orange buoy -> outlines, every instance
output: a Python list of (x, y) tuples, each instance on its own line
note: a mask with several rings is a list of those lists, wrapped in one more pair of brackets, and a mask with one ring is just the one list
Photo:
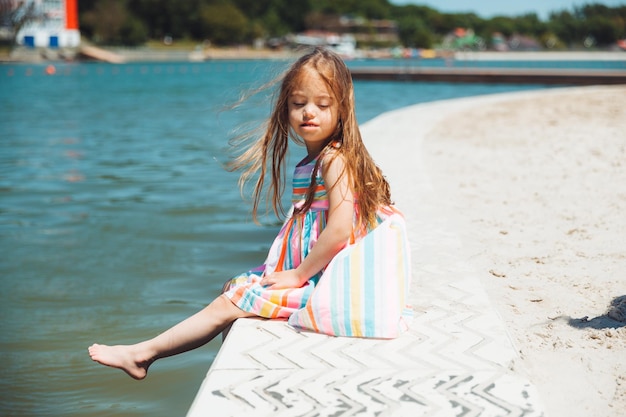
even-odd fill
[(48, 65), (45, 70), (45, 73), (48, 75), (54, 75), (56, 72), (56, 67), (55, 69), (54, 65)]

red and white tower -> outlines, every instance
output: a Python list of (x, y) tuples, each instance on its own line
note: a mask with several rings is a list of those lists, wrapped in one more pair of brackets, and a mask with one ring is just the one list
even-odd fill
[(17, 43), (25, 46), (32, 47), (65, 48), (78, 47), (80, 43), (80, 36), (78, 20), (78, 7), (77, 0), (30, 0), (35, 4), (34, 11), (34, 18), (21, 28), (17, 36)]

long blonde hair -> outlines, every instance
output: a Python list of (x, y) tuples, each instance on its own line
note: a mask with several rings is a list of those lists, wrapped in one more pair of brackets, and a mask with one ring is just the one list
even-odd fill
[[(390, 188), (380, 169), (374, 162), (364, 145), (356, 119), (354, 92), (350, 71), (339, 56), (325, 48), (315, 48), (302, 56), (284, 73), (271, 115), (262, 135), (228, 165), (230, 170), (244, 169), (239, 181), (241, 189), (254, 174), (259, 173), (253, 193), (253, 217), (256, 221), (259, 204), (261, 200), (268, 170), (271, 180), (267, 193), (267, 198), (272, 204), (273, 211), (278, 216), (285, 214), (280, 201), (286, 182), (284, 168), (289, 139), (299, 144), (304, 143), (292, 130), (289, 125), (288, 98), (305, 70), (315, 70), (327, 84), (338, 103), (338, 125), (335, 133), (328, 138), (326, 146), (339, 143), (335, 150), (329, 153), (334, 158), (342, 156), (345, 163), (345, 171), (341, 174), (348, 176), (349, 183), (356, 198), (357, 212), (357, 227), (373, 228), (377, 223), (376, 212), (379, 207), (391, 205)], [(294, 215), (301, 213), (309, 209), (316, 185), (313, 180), (305, 203)], [(318, 158), (317, 165), (321, 163), (322, 158)]]

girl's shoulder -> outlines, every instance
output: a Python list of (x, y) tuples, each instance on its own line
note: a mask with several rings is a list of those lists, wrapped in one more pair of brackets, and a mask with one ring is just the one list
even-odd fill
[(335, 142), (328, 145), (320, 156), (319, 166), (321, 175), (325, 177), (329, 175), (334, 181), (343, 176), (347, 166), (347, 162), (344, 154), (341, 150), (341, 142)]
[(344, 157), (341, 151), (342, 144), (338, 141), (334, 141), (329, 143), (322, 152), (319, 157), (321, 165), (327, 167), (331, 165), (333, 161), (339, 157), (342, 163), (344, 162)]

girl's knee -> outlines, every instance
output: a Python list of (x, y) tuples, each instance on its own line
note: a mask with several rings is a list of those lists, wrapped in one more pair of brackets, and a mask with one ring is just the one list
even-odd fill
[(245, 311), (238, 307), (230, 298), (223, 294), (221, 294), (216, 300), (221, 304), (224, 314), (226, 314), (229, 319), (236, 320), (237, 318), (254, 317), (258, 315)]

